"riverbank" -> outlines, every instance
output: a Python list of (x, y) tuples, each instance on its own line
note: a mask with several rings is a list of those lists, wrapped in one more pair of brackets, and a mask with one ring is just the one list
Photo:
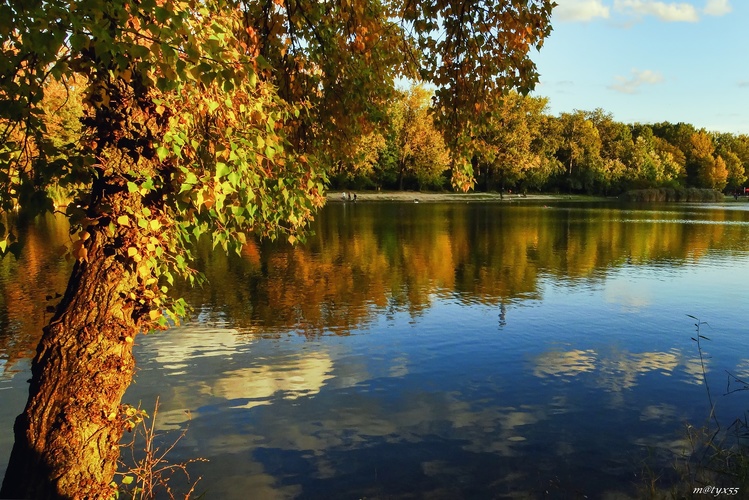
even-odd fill
[(327, 202), (333, 202), (352, 201), (355, 192), (357, 202), (390, 201), (427, 203), (432, 202), (520, 202), (554, 200), (576, 200), (583, 201), (600, 200), (604, 198), (587, 196), (558, 194), (528, 194), (524, 196), (520, 194), (479, 193), (475, 192), (467, 193), (441, 192), (390, 191), (371, 191), (351, 192), (351, 200), (348, 199), (348, 192), (345, 199), (343, 191), (329, 191), (327, 195)]
[[(524, 195), (513, 193), (506, 193), (502, 195), (498, 193), (473, 192), (467, 193), (443, 192), (391, 191), (351, 191), (351, 200), (349, 200), (347, 191), (344, 199), (344, 191), (329, 191), (326, 196), (328, 202), (345, 202), (352, 201), (355, 193), (357, 202), (373, 202), (394, 201), (401, 202), (434, 203), (459, 202), (463, 203), (478, 202), (522, 202), (545, 201), (611, 201), (622, 198), (608, 198), (590, 195), (541, 193)], [(725, 196), (721, 199), (709, 200), (710, 202), (736, 202), (732, 196)], [(624, 201), (652, 202), (657, 201), (666, 202), (675, 200), (642, 200), (628, 199)], [(738, 201), (749, 201), (749, 197), (740, 197)], [(681, 201), (698, 201), (685, 199)], [(700, 200), (706, 203), (708, 200)]]

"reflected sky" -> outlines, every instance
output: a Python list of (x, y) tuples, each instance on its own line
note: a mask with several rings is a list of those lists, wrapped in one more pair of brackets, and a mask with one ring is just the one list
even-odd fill
[[(689, 206), (653, 210), (604, 205), (511, 206), (497, 205), (360, 204), (326, 206), (306, 246), (252, 242), (239, 258), (225, 256), (206, 246), (198, 249), (199, 264), (212, 284), (201, 289), (178, 289), (195, 308), (195, 316), (178, 329), (136, 338), (137, 374), (126, 400), (149, 410), (160, 399), (157, 427), (166, 442), (189, 430), (172, 452), (172, 460), (210, 459), (190, 466), (207, 498), (332, 498), (563, 498), (637, 495), (632, 476), (653, 448), (667, 467), (683, 443), (683, 421), (704, 422), (709, 410), (704, 377), (713, 388), (726, 386), (726, 370), (749, 379), (749, 361), (744, 352), (746, 280), (749, 270), (749, 212)], [(9, 407), (0, 414), (7, 429), (23, 403), (28, 360), (22, 353), (34, 348), (34, 327), (20, 325), (0, 336), (0, 394), (8, 394)], [(0, 319), (14, 309), (20, 289), (9, 266), (1, 283)], [(744, 413), (743, 398), (718, 396), (716, 410), (727, 422)], [(703, 319), (705, 374), (696, 349), (694, 321), (688, 314)], [(39, 276), (60, 263), (38, 259)]]
[[(203, 487), (223, 498), (242, 498), (235, 484), (247, 484), (263, 498), (296, 498), (409, 497), (414, 492), (444, 498), (526, 495), (541, 497), (547, 490), (564, 499), (572, 487), (593, 496), (625, 493), (633, 496), (632, 472), (651, 446), (670, 453), (683, 448), (682, 421), (702, 418), (706, 404), (699, 361), (689, 342), (692, 323), (688, 317), (678, 329), (687, 342), (662, 339), (669, 349), (653, 350), (630, 345), (624, 336), (599, 323), (597, 335), (585, 329), (549, 330), (533, 324), (547, 305), (511, 309), (513, 318), (502, 328), (496, 324), (497, 307), (465, 304), (451, 299), (434, 297), (432, 306), (415, 320), (405, 311), (378, 320), (347, 338), (330, 335), (311, 340), (293, 335), (272, 340), (240, 335), (231, 355), (215, 365), (209, 360), (227, 348), (220, 333), (213, 353), (202, 334), (192, 331), (193, 325), (142, 341), (143, 359), (170, 359), (176, 374), (154, 362), (167, 383), (157, 388), (136, 386), (130, 394), (148, 400), (173, 388), (175, 394), (161, 400), (178, 418), (162, 428), (189, 427), (187, 442), (178, 452), (188, 458), (196, 449), (212, 461), (194, 467), (204, 477)], [(629, 332), (638, 343), (657, 330)], [(170, 347), (166, 356), (158, 349), (162, 343), (180, 342), (180, 350)], [(179, 353), (196, 368), (182, 372)], [(557, 318), (561, 329), (575, 322), (568, 318)], [(634, 318), (640, 313), (627, 310), (619, 314)]]

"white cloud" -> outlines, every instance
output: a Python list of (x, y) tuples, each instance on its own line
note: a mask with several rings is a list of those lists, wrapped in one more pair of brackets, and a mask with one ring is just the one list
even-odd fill
[[(700, 18), (697, 10), (693, 5), (686, 3), (670, 3), (648, 0), (615, 0), (614, 7), (617, 11), (627, 14), (639, 16), (646, 16), (650, 15), (667, 22), (697, 22)], [(710, 4), (712, 0), (708, 4)]]
[[(682, 1), (634, 0), (613, 0), (613, 9), (617, 12), (624, 15), (639, 18), (651, 16), (666, 22), (698, 22), (701, 15), (722, 16), (732, 12), (731, 0), (705, 0), (704, 8), (700, 9), (693, 4)], [(555, 18), (561, 21), (576, 22), (588, 22), (597, 18), (610, 19), (611, 9), (605, 0), (557, 0), (558, 5), (554, 10)]]
[(608, 18), (610, 14), (608, 6), (603, 5), (602, 0), (557, 0), (557, 6), (553, 11), (556, 18), (562, 21), (579, 21), (586, 22), (598, 17), (603, 18)]
[(637, 92), (642, 85), (654, 85), (663, 82), (664, 78), (660, 73), (649, 70), (642, 70), (632, 69), (632, 76), (628, 78), (621, 76), (615, 76), (616, 83), (612, 84), (608, 88), (622, 93), (633, 94)]
[(705, 15), (718, 16), (722, 16), (727, 14), (731, 12), (732, 10), (729, 0), (707, 0), (704, 10)]

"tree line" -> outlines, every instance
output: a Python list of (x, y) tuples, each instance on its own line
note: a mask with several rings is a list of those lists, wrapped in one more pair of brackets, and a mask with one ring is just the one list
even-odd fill
[[(653, 188), (699, 188), (733, 192), (743, 191), (749, 171), (749, 135), (711, 132), (685, 123), (628, 124), (616, 121), (612, 115), (599, 108), (592, 111), (575, 111), (554, 116), (548, 114), (548, 99), (511, 92), (486, 113), (486, 120), (472, 135), (468, 143), (475, 189), (482, 191), (550, 192), (579, 193), (612, 196), (631, 190)], [(430, 93), (424, 86), (416, 85), (399, 93), (385, 107), (382, 121), (368, 133), (352, 139), (348, 158), (330, 166), (331, 187), (339, 189), (441, 190), (450, 188), (450, 150), (434, 124)]]
[[(556, 192), (616, 196), (626, 191), (653, 188), (699, 188), (742, 193), (749, 174), (749, 135), (711, 132), (685, 123), (626, 124), (615, 120), (611, 114), (600, 108), (590, 111), (577, 110), (553, 116), (548, 113), (549, 98), (523, 95), (513, 91), (504, 96), (489, 113), (480, 131), (467, 144), (474, 189), (479, 191)], [(351, 135), (337, 156), (329, 156), (330, 164), (324, 166), (331, 188), (361, 190), (451, 190), (453, 154), (434, 119), (433, 94), (424, 85), (416, 84), (407, 89), (396, 90), (358, 135)], [(83, 104), (79, 85), (65, 86), (53, 79), (48, 83), (43, 104), (47, 131), (51, 140), (61, 146), (80, 139)], [(47, 187), (48, 194), (56, 205), (65, 205), (74, 191), (54, 184)]]

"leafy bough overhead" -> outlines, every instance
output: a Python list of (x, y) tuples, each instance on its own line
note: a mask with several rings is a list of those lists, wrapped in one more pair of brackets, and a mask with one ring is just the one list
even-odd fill
[[(148, 315), (164, 323), (160, 313), (163, 288), (153, 288), (164, 279), (171, 284), (176, 273), (192, 279), (196, 276), (189, 266), (191, 241), (210, 233), (215, 245), (237, 250), (251, 232), (273, 237), (283, 234), (293, 241), (322, 202), (324, 175), (305, 157), (290, 150), (283, 125), (300, 114), (300, 110), (279, 99), (272, 84), (257, 80), (258, 60), (250, 52), (240, 10), (222, 8), (217, 2), (145, 2), (77, 2), (70, 9), (67, 2), (20, 2), (2, 6), (4, 63), (2, 69), (2, 98), (2, 205), (7, 210), (15, 206), (38, 212), (52, 207), (44, 195), (47, 185), (57, 183), (70, 188), (74, 200), (67, 209), (74, 227), (80, 229), (80, 239), (71, 249), (79, 262), (87, 259), (86, 239), (92, 235), (91, 226), (102, 228), (104, 237), (114, 242), (112, 249), (135, 263), (147, 286), (139, 300), (155, 301)], [(47, 122), (37, 106), (53, 78), (71, 86), (83, 85), (84, 129), (78, 143), (55, 147), (45, 134)], [(106, 202), (107, 195), (125, 191), (128, 202), (118, 207)], [(45, 163), (48, 158), (63, 159)]]

